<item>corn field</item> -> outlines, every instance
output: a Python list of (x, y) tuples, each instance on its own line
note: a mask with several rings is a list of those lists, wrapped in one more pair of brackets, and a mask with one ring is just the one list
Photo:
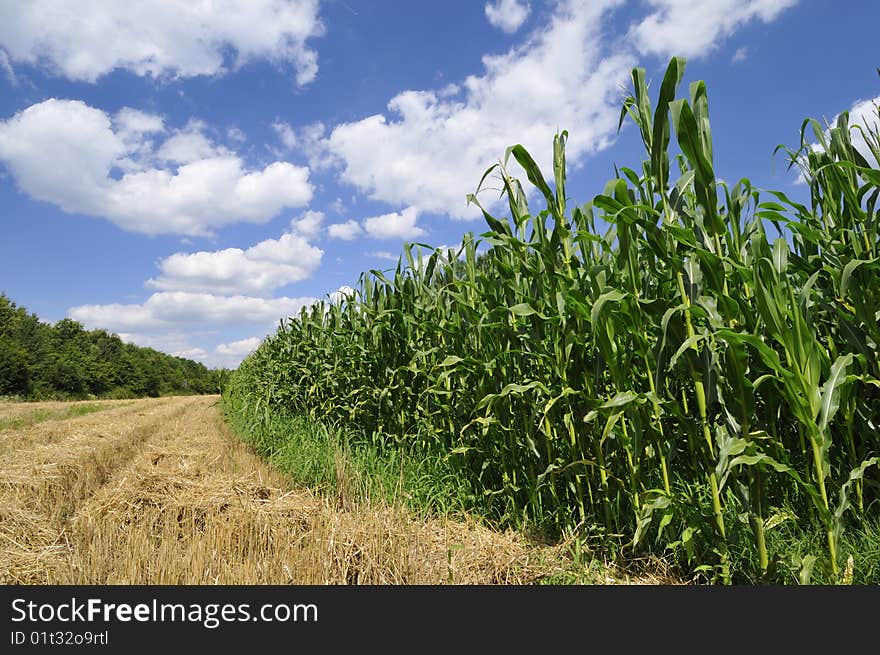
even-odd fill
[[(510, 216), (493, 215), (471, 194), (490, 229), (450, 252), (410, 243), (394, 271), (364, 273), (354, 291), (340, 300), (319, 303), (286, 320), (237, 370), (224, 393), (234, 415), (255, 423), (282, 410), (344, 427), (349, 438), (383, 452), (395, 448), (450, 460), (470, 486), (482, 511), (505, 524), (558, 533), (576, 531), (635, 553), (675, 553), (680, 563), (710, 579), (730, 582), (736, 570), (760, 579), (789, 553), (772, 551), (767, 533), (792, 520), (821, 532), (822, 549), (802, 557), (802, 571), (818, 564), (837, 580), (844, 575), (840, 536), (880, 509), (880, 211), (879, 131), (849, 126), (846, 112), (830, 127), (805, 120), (799, 149), (778, 148), (809, 182), (809, 205), (797, 203), (781, 192), (758, 190), (745, 178), (731, 185), (715, 177), (706, 85), (695, 81), (684, 98), (677, 98), (685, 61), (672, 59), (652, 102), (644, 70), (635, 68), (620, 120), (633, 122), (645, 146), (645, 159), (637, 168), (622, 168), (593, 200), (578, 206), (566, 195), (565, 131), (554, 138), (551, 179), (519, 144), (485, 174), (477, 190), (498, 179)], [(524, 170), (540, 209), (510, 171), (511, 157)], [(868, 144), (865, 153), (853, 147), (854, 134)]]

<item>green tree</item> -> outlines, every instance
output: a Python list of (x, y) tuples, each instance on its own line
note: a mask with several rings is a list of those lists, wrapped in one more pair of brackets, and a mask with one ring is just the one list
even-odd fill
[(27, 352), (6, 335), (0, 337), (0, 395), (27, 395), (30, 391), (30, 372), (28, 366)]
[(118, 397), (185, 393), (213, 393), (217, 391), (216, 374), (200, 363), (123, 342), (119, 336), (100, 329), (87, 331), (81, 323), (65, 317), (53, 325), (43, 322), (0, 292), (0, 394), (22, 394), (31, 398), (48, 397), (58, 394), (76, 397), (88, 395), (110, 395)]

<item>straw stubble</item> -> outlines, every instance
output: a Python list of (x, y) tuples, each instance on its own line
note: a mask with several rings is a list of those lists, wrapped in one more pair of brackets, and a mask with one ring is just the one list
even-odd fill
[[(529, 583), (566, 570), (565, 548), (531, 544), (512, 533), (496, 533), (471, 521), (416, 520), (400, 507), (356, 505), (347, 509), (332, 500), (298, 488), (256, 456), (226, 429), (213, 397), (149, 400), (125, 414), (68, 421), (68, 437), (31, 445), (4, 462), (2, 473), (0, 577), (4, 583), (94, 584), (372, 584)], [(649, 578), (633, 580), (609, 567), (596, 574), (594, 582), (645, 581)]]

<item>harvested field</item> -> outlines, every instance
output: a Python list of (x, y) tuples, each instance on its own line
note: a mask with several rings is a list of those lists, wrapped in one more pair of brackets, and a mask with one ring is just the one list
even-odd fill
[(69, 402), (55, 401), (33, 402), (20, 402), (0, 401), (0, 440), (7, 430), (25, 427), (46, 421), (65, 419), (127, 406), (137, 401), (129, 400), (98, 400), (96, 401), (77, 401)]
[[(571, 566), (565, 546), (534, 545), (514, 533), (496, 533), (473, 522), (443, 520), (417, 521), (398, 508), (359, 507), (294, 488), (230, 434), (222, 420), (215, 396), (150, 399), (96, 414), (9, 431), (3, 435), (12, 446), (5, 454), (0, 472), (0, 581), (7, 584), (364, 584), (529, 583), (565, 572)], [(589, 582), (626, 582), (632, 580), (600, 566)], [(635, 582), (657, 582), (647, 576)]]

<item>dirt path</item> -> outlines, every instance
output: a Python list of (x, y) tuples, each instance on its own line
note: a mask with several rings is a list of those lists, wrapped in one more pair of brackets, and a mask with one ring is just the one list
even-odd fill
[[(498, 534), (475, 524), (449, 521), (415, 521), (399, 508), (342, 509), (306, 491), (296, 490), (228, 432), (217, 406), (217, 396), (143, 400), (132, 406), (13, 431), (20, 439), (0, 464), (0, 583), (115, 584), (323, 584), (377, 583), (384, 584), (507, 583), (530, 582), (553, 571), (561, 561), (558, 549), (528, 545), (512, 534)], [(603, 572), (595, 582), (610, 581)]]

